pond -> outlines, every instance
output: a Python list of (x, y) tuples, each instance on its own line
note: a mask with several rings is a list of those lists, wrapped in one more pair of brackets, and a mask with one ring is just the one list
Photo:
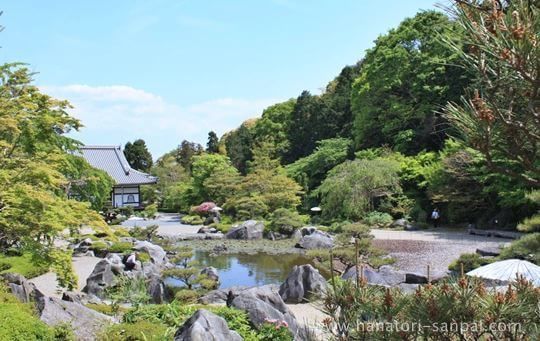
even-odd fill
[[(215, 267), (218, 271), (220, 279), (220, 288), (226, 288), (234, 286), (259, 286), (269, 284), (281, 284), (285, 279), (295, 265), (313, 264), (310, 259), (301, 254), (283, 254), (275, 255), (262, 253), (252, 254), (212, 254), (208, 252), (196, 251), (194, 255), (194, 260), (198, 262), (198, 267), (203, 268), (209, 266)], [(181, 285), (179, 281), (169, 279), (167, 282), (173, 285)]]

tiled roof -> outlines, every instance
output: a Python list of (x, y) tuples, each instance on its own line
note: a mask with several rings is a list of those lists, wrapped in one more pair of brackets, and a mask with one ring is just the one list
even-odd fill
[(91, 166), (106, 172), (114, 179), (117, 185), (129, 185), (152, 184), (157, 182), (157, 178), (148, 174), (135, 170), (131, 168), (122, 151), (120, 146), (83, 146), (80, 149), (82, 155)]

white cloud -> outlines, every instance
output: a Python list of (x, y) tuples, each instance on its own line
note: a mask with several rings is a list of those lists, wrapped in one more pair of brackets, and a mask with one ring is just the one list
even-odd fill
[(85, 126), (80, 133), (73, 136), (88, 144), (123, 144), (128, 141), (138, 138), (144, 138), (155, 158), (175, 147), (184, 139), (205, 143), (208, 131), (213, 130), (219, 135), (238, 126), (246, 119), (259, 116), (264, 108), (281, 100), (277, 99), (260, 99), (252, 100), (236, 98), (220, 98), (185, 106), (181, 106), (167, 101), (160, 96), (143, 90), (123, 85), (93, 86), (75, 84), (62, 86), (42, 86), (43, 91), (56, 98), (69, 100), (74, 107), (71, 113), (80, 120)]

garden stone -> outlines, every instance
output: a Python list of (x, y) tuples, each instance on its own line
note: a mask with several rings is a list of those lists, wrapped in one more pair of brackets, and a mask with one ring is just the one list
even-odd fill
[(174, 337), (174, 341), (239, 341), (243, 340), (238, 333), (230, 330), (226, 322), (223, 318), (203, 309), (199, 309), (178, 329)]
[(149, 254), (151, 259), (153, 263), (159, 266), (165, 265), (168, 261), (166, 255), (166, 253), (162, 247), (154, 244), (147, 241), (139, 241), (135, 243), (134, 248), (135, 250), (145, 252)]
[(48, 297), (44, 297), (41, 301), (39, 311), (40, 319), (48, 325), (53, 326), (63, 323), (70, 324), (77, 339), (82, 340), (95, 340), (98, 334), (109, 324), (113, 322), (112, 318), (91, 309), (81, 304), (73, 302), (65, 301), (56, 298)]
[(60, 298), (64, 301), (72, 302), (82, 304), (82, 295), (78, 293), (71, 291), (67, 291), (62, 293), (62, 298)]
[(264, 223), (260, 221), (248, 220), (241, 224), (241, 225), (230, 230), (225, 236), (228, 239), (242, 239), (246, 240), (259, 239), (263, 238), (264, 227)]
[[(410, 284), (427, 284), (428, 280), (427, 275), (420, 274), (416, 273), (406, 273), (405, 276), (405, 283)], [(436, 273), (430, 274), (430, 280), (433, 284), (434, 283), (438, 282), (448, 277), (449, 274), (445, 272), (440, 272), (442, 273)]]
[[(363, 266), (363, 277), (367, 284), (372, 285), (388, 286), (388, 284), (385, 280), (383, 276), (376, 271), (368, 267)], [(355, 280), (359, 276), (357, 270), (355, 266), (351, 266), (342, 276), (342, 279), (349, 280)], [(358, 270), (361, 271), (361, 267), (358, 265)]]
[(229, 295), (229, 291), (231, 296), (236, 297), (242, 291), (243, 291), (249, 288), (245, 286), (237, 286), (229, 288), (213, 290), (198, 299), (198, 302), (202, 304), (225, 304)]
[(295, 266), (285, 281), (280, 287), (279, 294), (286, 303), (300, 303), (315, 297), (321, 297), (323, 293), (327, 291), (327, 283), (323, 276), (312, 265), (306, 264), (307, 265)]
[(204, 222), (203, 225), (219, 224), (220, 221), (219, 218), (215, 217), (207, 217)]
[(112, 268), (112, 263), (108, 260), (104, 259), (97, 263), (93, 271), (87, 279), (86, 286), (81, 290), (90, 295), (96, 296), (100, 298), (104, 298), (105, 294), (104, 290), (112, 286), (113, 286), (116, 280), (116, 276)]
[(257, 329), (268, 320), (286, 321), (289, 328), (294, 335), (298, 332), (298, 325), (293, 313), (286, 305), (280, 295), (270, 286), (264, 286), (260, 287), (256, 287), (244, 290), (238, 293), (236, 297), (232, 299), (231, 306), (247, 312), (250, 321)]
[(44, 296), (36, 287), (33, 283), (29, 282), (25, 277), (19, 274), (13, 273), (8, 273), (0, 275), (0, 276), (7, 284), (12, 294), (16, 297), (22, 302), (28, 303), (29, 302), (35, 302)]
[(147, 291), (151, 299), (151, 303), (156, 304), (161, 304), (165, 303), (169, 300), (170, 296), (166, 286), (162, 279), (158, 277), (151, 277), (147, 284)]
[(405, 273), (394, 268), (388, 265), (385, 265), (380, 267), (378, 272), (379, 274), (384, 280), (387, 284), (391, 286), (395, 286), (405, 282)]
[(498, 247), (483, 247), (485, 248), (480, 248), (476, 249), (476, 253), (482, 256), (499, 256), (501, 252), (501, 249)]
[(302, 236), (310, 235), (319, 230), (314, 226), (305, 226), (300, 229), (301, 236)]
[(304, 235), (298, 242), (295, 247), (306, 249), (328, 249), (334, 247), (334, 241), (332, 237), (328, 234), (321, 231), (317, 230), (309, 235)]
[(217, 282), (219, 282), (219, 277), (218, 270), (214, 267), (206, 267), (202, 269), (200, 273), (202, 275), (206, 275), (208, 278)]

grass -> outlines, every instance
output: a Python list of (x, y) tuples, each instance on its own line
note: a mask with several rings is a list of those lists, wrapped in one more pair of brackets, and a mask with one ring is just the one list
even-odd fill
[(45, 273), (49, 271), (49, 267), (43, 264), (38, 264), (32, 260), (32, 256), (29, 254), (24, 254), (21, 256), (7, 256), (0, 253), (0, 273), (17, 273), (22, 275), (27, 278), (31, 278), (36, 277)]

